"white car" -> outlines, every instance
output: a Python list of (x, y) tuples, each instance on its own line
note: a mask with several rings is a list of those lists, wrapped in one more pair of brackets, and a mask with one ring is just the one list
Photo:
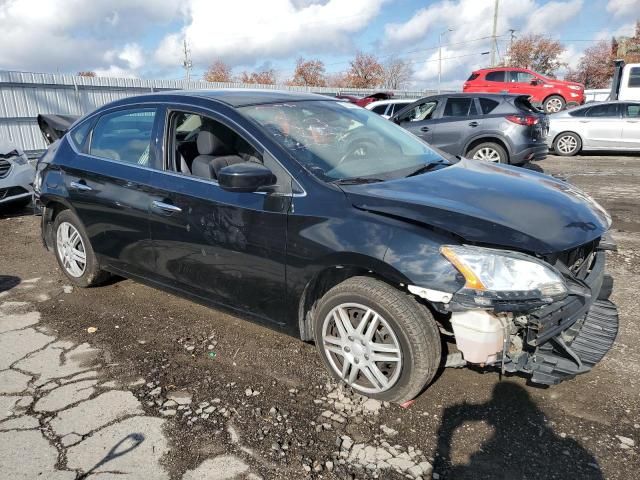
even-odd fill
[(25, 206), (31, 201), (33, 194), (33, 189), (32, 185), (35, 177), (35, 168), (21, 149), (10, 142), (0, 139), (0, 209), (9, 203), (15, 206)]
[(387, 119), (388, 119), (407, 105), (416, 101), (416, 99), (392, 99), (388, 100), (383, 100), (370, 103), (364, 107), (378, 114)]
[(590, 103), (580, 107), (560, 112), (549, 116), (550, 124), (547, 143), (557, 154), (565, 156), (572, 156), (583, 150), (588, 151), (594, 150), (615, 151), (640, 151), (640, 101), (611, 101), (613, 102)]

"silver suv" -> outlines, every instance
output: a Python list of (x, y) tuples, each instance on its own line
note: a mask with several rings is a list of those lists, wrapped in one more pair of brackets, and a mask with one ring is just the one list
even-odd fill
[(31, 202), (33, 191), (32, 185), (34, 180), (35, 172), (34, 165), (28, 159), (24, 152), (18, 147), (12, 143), (5, 140), (0, 139), (0, 208), (4, 207), (7, 203), (17, 207), (25, 206)]

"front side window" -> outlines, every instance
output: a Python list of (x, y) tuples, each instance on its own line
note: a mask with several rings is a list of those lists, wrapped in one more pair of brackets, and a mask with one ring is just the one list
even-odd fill
[(618, 117), (618, 104), (604, 104), (596, 106), (590, 108), (586, 114), (587, 117), (591, 117), (610, 118)]
[(411, 122), (429, 120), (432, 116), (436, 109), (438, 102), (436, 101), (428, 101), (417, 105), (406, 112), (399, 118), (399, 121), (413, 121)]
[(509, 74), (511, 82), (520, 83), (531, 83), (536, 77), (530, 73), (519, 71), (510, 71)]
[(486, 80), (490, 82), (504, 82), (505, 80), (505, 72), (503, 71), (493, 71), (495, 72), (490, 72), (486, 74)]
[(627, 87), (631, 88), (640, 88), (640, 67), (634, 67), (630, 69), (630, 73), (628, 83)]
[(371, 181), (379, 181), (402, 177), (427, 164), (448, 163), (425, 143), (404, 129), (372, 112), (348, 103), (329, 101), (302, 101), (286, 103), (257, 105), (241, 107), (239, 111), (256, 122), (299, 163), (316, 176), (326, 182), (349, 179), (365, 179)]
[(150, 152), (152, 133), (157, 109), (136, 109), (134, 110), (123, 110), (103, 115), (96, 124), (93, 130), (89, 152), (93, 156), (144, 166), (152, 166), (150, 160)]
[(477, 114), (475, 106), (474, 98), (449, 98), (446, 103), (445, 108), (443, 113), (443, 117), (464, 117)]

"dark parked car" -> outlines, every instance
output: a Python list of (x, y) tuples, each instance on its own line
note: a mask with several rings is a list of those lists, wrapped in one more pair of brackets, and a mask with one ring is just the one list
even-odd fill
[(548, 129), (548, 121), (546, 115), (532, 106), (526, 96), (479, 94), (443, 94), (420, 99), (394, 115), (391, 120), (418, 136), (430, 144), (450, 154), (463, 156), (479, 160), (520, 165), (533, 160), (543, 160), (547, 156), (548, 148), (545, 141)]
[(613, 247), (607, 236), (611, 218), (596, 202), (569, 184), (541, 174), (485, 162), (445, 158), (405, 130), (367, 110), (321, 96), (271, 91), (213, 91), (160, 93), (125, 99), (106, 105), (78, 121), (61, 139), (52, 144), (38, 165), (35, 186), (42, 209), (42, 236), (47, 247), (54, 251), (62, 270), (75, 285), (86, 287), (99, 284), (112, 274), (128, 277), (205, 304), (225, 308), (308, 341), (314, 340), (329, 372), (361, 393), (390, 401), (405, 401), (417, 395), (433, 378), (442, 362), (441, 332), (452, 332), (464, 358), (453, 355), (458, 365), (467, 362), (528, 374), (535, 383), (553, 384), (590, 370), (612, 346), (618, 327), (617, 309), (608, 299), (611, 279), (604, 273), (605, 251)]

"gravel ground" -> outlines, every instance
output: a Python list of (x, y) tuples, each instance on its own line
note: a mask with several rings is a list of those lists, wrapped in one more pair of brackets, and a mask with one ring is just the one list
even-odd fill
[[(91, 383), (90, 402), (107, 390), (133, 392), (140, 419), (162, 419), (163, 442), (167, 441), (158, 467), (171, 479), (244, 478), (432, 478), (470, 478), (589, 478), (636, 479), (640, 456), (640, 348), (635, 344), (639, 297), (636, 290), (640, 260), (640, 157), (582, 156), (571, 158), (552, 157), (532, 167), (564, 178), (590, 193), (612, 214), (619, 252), (609, 254), (609, 269), (615, 280), (613, 299), (620, 307), (621, 327), (617, 342), (606, 358), (590, 373), (548, 389), (528, 386), (525, 378), (469, 369), (447, 369), (409, 408), (369, 401), (335, 385), (325, 373), (313, 346), (218, 311), (209, 309), (126, 279), (96, 289), (71, 289), (58, 269), (54, 257), (40, 246), (38, 219), (23, 211), (0, 218), (0, 234), (4, 240), (0, 268), (0, 302), (23, 302), (39, 314), (39, 324), (46, 334), (69, 343), (68, 348), (86, 343), (101, 353), (96, 370), (99, 384)], [(107, 440), (110, 426), (85, 433), (79, 446)], [(31, 387), (37, 400), (45, 394), (35, 384)], [(82, 464), (73, 471), (80, 478), (86, 478)], [(8, 454), (0, 447), (0, 466)]]

